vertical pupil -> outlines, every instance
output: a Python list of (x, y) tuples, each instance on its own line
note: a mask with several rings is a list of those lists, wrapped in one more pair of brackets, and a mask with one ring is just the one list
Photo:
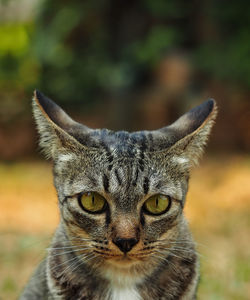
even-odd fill
[(94, 199), (95, 201), (94, 195), (92, 195), (92, 205), (94, 205)]
[(156, 201), (156, 207), (158, 207), (158, 203), (159, 201), (157, 196)]

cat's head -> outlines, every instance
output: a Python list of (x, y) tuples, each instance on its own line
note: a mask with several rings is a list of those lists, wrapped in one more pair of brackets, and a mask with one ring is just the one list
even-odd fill
[(34, 114), (40, 136), (40, 144), (46, 155), (52, 158), (54, 163), (54, 182), (57, 190), (61, 215), (61, 224), (69, 242), (77, 247), (85, 259), (87, 253), (102, 266), (127, 270), (133, 269), (135, 273), (149, 264), (153, 264), (160, 258), (162, 246), (169, 249), (186, 234), (186, 227), (182, 212), (184, 206), (187, 189), (190, 168), (197, 163), (205, 145), (216, 115), (216, 105), (213, 100), (209, 100), (186, 113), (171, 125), (154, 131), (142, 131), (130, 133), (123, 131), (115, 132), (105, 129), (91, 129), (72, 120), (60, 107), (36, 90), (33, 100)]

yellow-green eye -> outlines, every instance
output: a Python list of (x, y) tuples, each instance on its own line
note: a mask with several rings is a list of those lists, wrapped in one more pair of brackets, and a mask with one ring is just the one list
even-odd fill
[(171, 200), (169, 196), (161, 195), (160, 193), (149, 198), (145, 201), (144, 206), (143, 206), (145, 211), (150, 214), (157, 215), (161, 214), (165, 212), (169, 209), (171, 204)]
[(106, 201), (104, 197), (103, 197), (97, 193), (93, 192), (86, 192), (88, 193), (84, 193), (79, 196), (79, 203), (82, 208), (87, 211), (93, 213), (99, 213), (103, 211), (106, 205)]

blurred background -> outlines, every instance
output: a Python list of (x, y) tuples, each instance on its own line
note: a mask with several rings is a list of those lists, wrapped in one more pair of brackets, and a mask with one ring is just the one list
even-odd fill
[(178, 0), (84, 0), (0, 0), (0, 245), (0, 299), (16, 299), (35, 266), (43, 257), (59, 218), (57, 210), (56, 194), (52, 184), (51, 165), (43, 160), (37, 149), (37, 137), (31, 111), (31, 100), (34, 88), (38, 89), (55, 101), (77, 120), (91, 127), (105, 127), (116, 130), (123, 129), (128, 130), (155, 129), (170, 123), (187, 110), (210, 97), (216, 99), (219, 107), (219, 115), (208, 146), (207, 153), (199, 169), (193, 171), (186, 212), (201, 254), (201, 282), (198, 299), (250, 299), (250, 97), (250, 2), (239, 0), (216, 1)]

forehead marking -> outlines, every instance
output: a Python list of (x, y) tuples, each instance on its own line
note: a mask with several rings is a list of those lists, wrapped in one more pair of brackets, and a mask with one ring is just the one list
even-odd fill
[(137, 183), (139, 172), (138, 168), (136, 168), (135, 175), (135, 177), (132, 184), (134, 185), (132, 186), (136, 186), (137, 184)]
[(103, 177), (103, 182), (104, 190), (107, 192), (109, 192), (109, 180), (106, 174), (104, 174)]
[(149, 180), (147, 176), (146, 178), (145, 176), (143, 186), (145, 196), (148, 192), (149, 190)]
[(122, 181), (119, 174), (117, 169), (115, 169), (115, 174), (118, 184), (121, 185), (122, 183)]

